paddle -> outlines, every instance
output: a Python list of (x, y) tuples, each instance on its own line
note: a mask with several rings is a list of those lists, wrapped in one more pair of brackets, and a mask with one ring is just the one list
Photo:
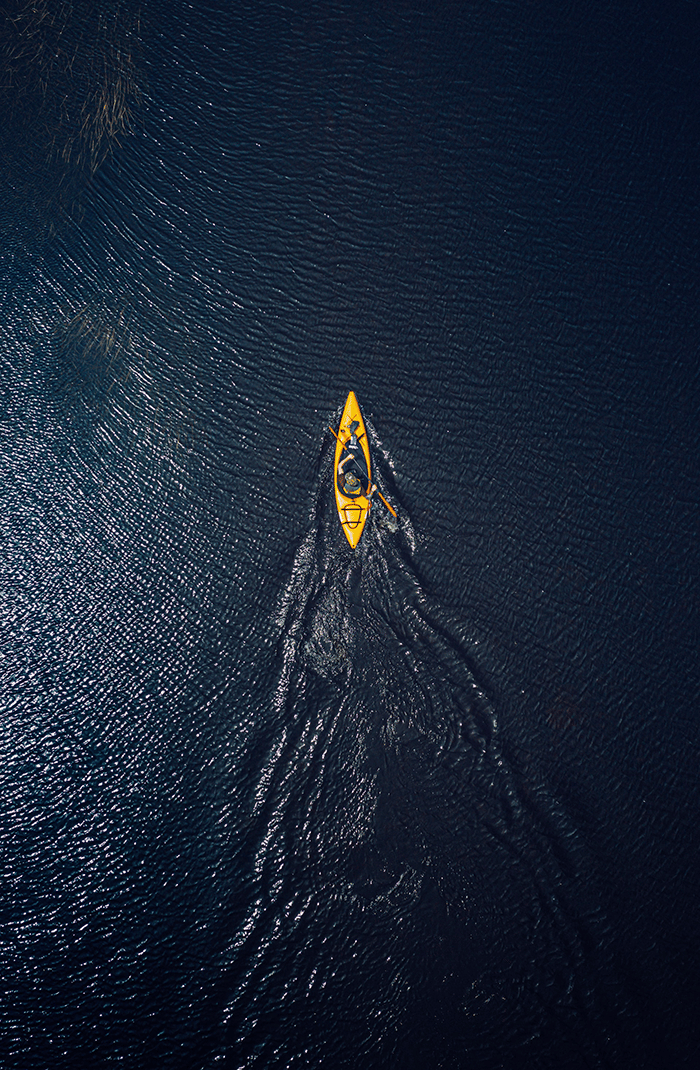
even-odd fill
[[(361, 459), (354, 455), (354, 460), (367, 481), (367, 491), (368, 497), (370, 490), (370, 482), (369, 473)], [(397, 519), (397, 514), (375, 485), (375, 491), (381, 500), (392, 515)], [(344, 449), (345, 445), (333, 429), (329, 424), (329, 429), (334, 436)]]

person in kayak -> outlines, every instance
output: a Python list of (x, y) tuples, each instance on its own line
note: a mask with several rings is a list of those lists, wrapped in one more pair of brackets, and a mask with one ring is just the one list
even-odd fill
[(359, 425), (358, 421), (353, 421), (349, 426), (350, 435), (344, 446), (343, 456), (339, 463), (337, 477), (339, 490), (348, 497), (358, 497), (364, 494), (371, 500), (375, 490), (374, 485), (366, 490), (368, 475), (356, 430)]
[(364, 486), (359, 476), (364, 473), (359, 472), (352, 453), (346, 452), (344, 456), (341, 460), (338, 467), (338, 485), (341, 492), (347, 496), (352, 497), (357, 497), (364, 493)]
[(348, 426), (349, 438), (342, 442), (331, 426), (331, 431), (343, 447), (336, 474), (336, 481), (339, 492), (347, 498), (366, 497), (370, 507), (373, 503), (376, 494), (386, 508), (386, 514), (380, 513), (380, 524), (394, 533), (398, 528), (395, 511), (378, 489), (376, 484), (370, 482), (368, 470), (356, 431), (359, 426), (359, 421), (352, 421)]
[(375, 484), (365, 490), (365, 485), (368, 480), (368, 475), (356, 430), (359, 425), (357, 421), (353, 421), (349, 426), (350, 436), (345, 445), (344, 454), (338, 466), (338, 485), (341, 493), (349, 497), (358, 497), (364, 494), (371, 500), (376, 489)]
[[(339, 488), (343, 494), (349, 497), (356, 497), (364, 494), (371, 502), (377, 489), (373, 483), (368, 491), (350, 466), (347, 471), (342, 470), (345, 462), (341, 461), (338, 471), (338, 482)], [(351, 461), (352, 457), (346, 457), (344, 461)]]
[(355, 497), (359, 496), (363, 493), (363, 489), (361, 483), (352, 471), (344, 472), (339, 468), (339, 472), (338, 481), (341, 492), (348, 497)]

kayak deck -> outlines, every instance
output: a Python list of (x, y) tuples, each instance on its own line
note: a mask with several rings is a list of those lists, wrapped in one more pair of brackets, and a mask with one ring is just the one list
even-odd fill
[(371, 466), (365, 426), (354, 391), (350, 391), (345, 404), (336, 440), (334, 464), (334, 483), (336, 503), (340, 521), (350, 546), (354, 549), (360, 540), (371, 506), (371, 501), (368, 496), (371, 490)]

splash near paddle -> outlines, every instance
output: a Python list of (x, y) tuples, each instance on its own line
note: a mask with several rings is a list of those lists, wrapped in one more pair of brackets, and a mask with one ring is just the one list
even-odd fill
[(354, 549), (360, 540), (371, 505), (371, 462), (365, 427), (357, 400), (353, 391), (349, 391), (336, 437), (334, 468), (335, 498), (341, 524), (350, 545)]

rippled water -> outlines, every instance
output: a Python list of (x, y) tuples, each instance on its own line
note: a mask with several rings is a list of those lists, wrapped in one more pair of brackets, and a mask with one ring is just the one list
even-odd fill
[[(2, 390), (0, 648), (2, 851), (0, 1065), (9, 1067), (456, 1068), (694, 1067), (697, 1056), (697, 708), (698, 116), (694, 53), (697, 18), (688, 6), (634, 12), (494, 2), (465, 5), (320, 3), (18, 7), (5, 27), (0, 276)], [(373, 519), (354, 555), (339, 528), (331, 487), (332, 425), (351, 387), (362, 405), (380, 486), (400, 514), (395, 534)]]

